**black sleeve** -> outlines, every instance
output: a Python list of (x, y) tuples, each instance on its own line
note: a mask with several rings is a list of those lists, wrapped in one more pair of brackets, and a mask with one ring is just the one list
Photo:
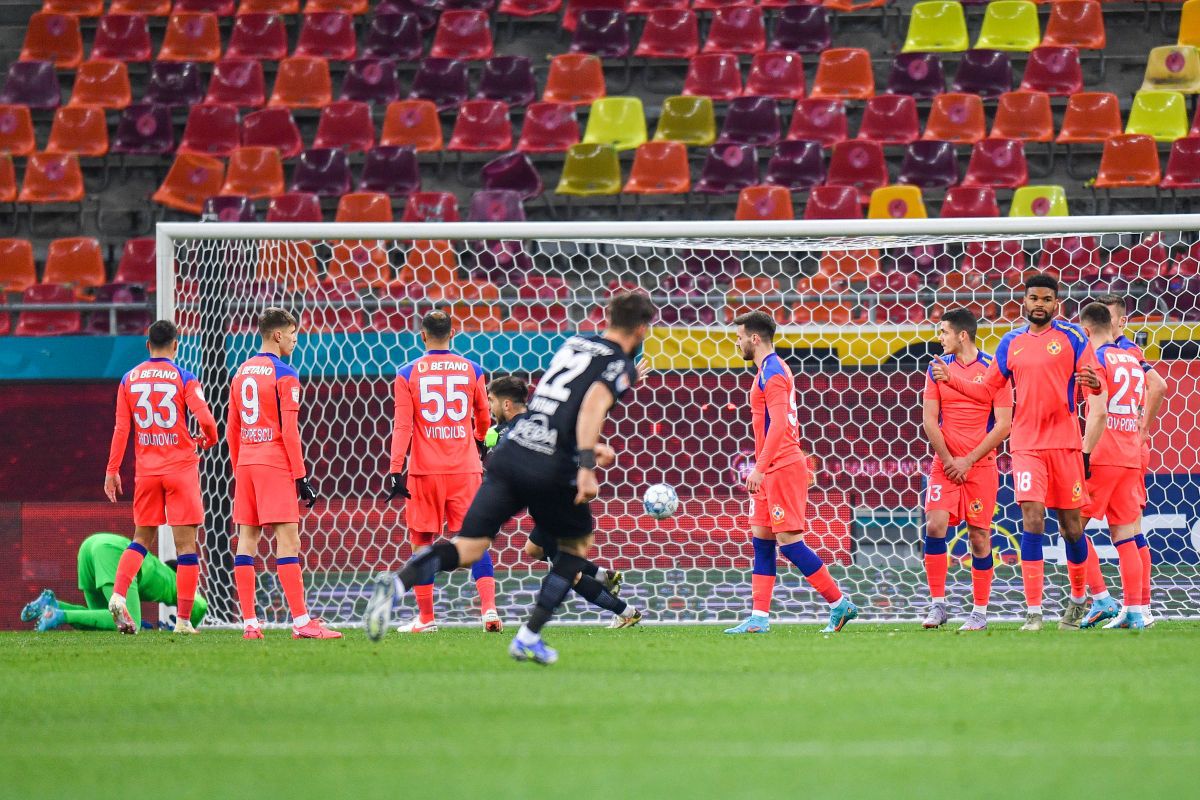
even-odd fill
[(630, 359), (621, 355), (612, 357), (602, 370), (597, 380), (608, 388), (614, 397), (614, 403), (622, 401), (631, 391), (637, 376), (636, 367)]

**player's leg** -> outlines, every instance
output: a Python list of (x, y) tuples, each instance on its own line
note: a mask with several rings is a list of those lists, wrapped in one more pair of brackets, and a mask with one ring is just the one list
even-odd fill
[[(258, 553), (262, 527), (257, 525), (241, 524), (239, 530), (234, 569), (236, 591), (243, 620), (244, 639), (263, 639), (261, 624), (256, 615), (256, 596), (257, 582), (255, 562)], [(235, 510), (235, 522), (237, 517)]]
[(1143, 583), (1143, 564), (1135, 538), (1137, 534), (1137, 522), (1131, 523), (1110, 525), (1111, 534), (1117, 550), (1123, 599), (1123, 607), (1110, 624), (1105, 628), (1144, 628), (1141, 603)]
[(326, 628), (320, 620), (310, 617), (306, 602), (306, 596), (300, 559), (300, 540), (298, 522), (271, 523), (275, 536), (277, 573), (292, 620), (292, 639), (337, 639), (343, 637), (340, 632)]
[(1067, 605), (1060, 620), (1059, 629), (1079, 629), (1087, 611), (1086, 578), (1087, 542), (1083, 535), (1082, 518), (1079, 508), (1058, 508), (1056, 512), (1060, 533), (1063, 539), (1069, 579), (1069, 593)]
[[(137, 524), (133, 539), (121, 556), (117, 566), (116, 579), (111, 592), (108, 609), (117, 630), (125, 634), (136, 634), (139, 629), (127, 598), (130, 587), (135, 580), (150, 547), (155, 545), (157, 533), (157, 526), (152, 524)], [(142, 515), (138, 518), (139, 523), (144, 522), (153, 515)]]
[[(509, 651), (512, 657), (520, 661), (531, 660), (544, 665), (553, 664), (557, 659), (557, 652), (545, 645), (540, 633), (577, 582), (588, 557), (593, 539), (592, 533), (580, 537), (559, 540), (559, 553), (543, 581), (535, 598), (535, 605), (510, 646)], [(587, 513), (587, 526), (591, 525), (590, 510), (585, 506), (577, 506)], [(577, 526), (566, 525), (568, 531)]]
[[(489, 551), (485, 551), (471, 566), (471, 576), (478, 594), (481, 616), (485, 629), (490, 632), (501, 632), (504, 624), (496, 611), (494, 565)], [(446, 494), (445, 511), (446, 525), (454, 537), (460, 529), (471, 502), (478, 491), (482, 479), (480, 474), (471, 473), (461, 475), (449, 476), (445, 490)]]
[[(631, 627), (642, 620), (642, 613), (618, 597), (621, 575), (618, 571), (606, 570), (589, 560), (582, 569), (580, 578), (573, 587), (574, 591), (586, 600), (601, 609), (612, 612), (616, 615), (610, 623), (609, 628)], [(557, 541), (535, 526), (524, 546), (524, 553), (533, 560), (545, 560), (552, 563), (559, 553)]]
[(968, 523), (969, 546), (972, 558), (972, 592), (973, 608), (967, 619), (958, 630), (965, 631), (987, 630), (987, 615), (994, 573), (994, 565), (991, 547), (991, 529)]
[[(412, 587), (415, 601), (417, 606), (417, 615), (407, 623), (398, 629), (401, 633), (420, 633), (437, 631), (434, 602), (434, 577), (430, 576), (427, 583), (422, 583)], [(431, 546), (436, 538), (435, 534), (415, 531), (411, 531), (409, 537), (414, 552)]]
[[(523, 550), (526, 555), (533, 560), (545, 560), (550, 563), (557, 554), (557, 541), (551, 536), (545, 534), (535, 527), (526, 541)], [(615, 596), (620, 595), (620, 588), (623, 582), (623, 576), (621, 572), (610, 567), (606, 568), (599, 565), (594, 561), (589, 560), (583, 571), (583, 575), (594, 578), (603, 585), (606, 590)]]
[(46, 608), (62, 605), (53, 591), (47, 588), (42, 590), (36, 598), (24, 606), (20, 615), (21, 622), (32, 622), (38, 619)]
[(1022, 516), (1022, 529), (1020, 541), (1020, 569), (1027, 608), (1026, 619), (1021, 631), (1040, 631), (1043, 623), (1044, 566), (1043, 539), (1045, 530), (1046, 496), (1048, 481), (1046, 462), (1041, 451), (1017, 451), (1012, 454), (1012, 465), (1015, 501), (1020, 505)]
[[(433, 544), (445, 528), (446, 510), (444, 487), (441, 476), (433, 475), (409, 476), (408, 485), (410, 496), (405, 503), (405, 521), (410, 533), (410, 541), (414, 553)], [(418, 611), (417, 616), (397, 629), (402, 633), (437, 632), (434, 605), (434, 576), (430, 575), (427, 580), (412, 587)]]
[[(98, 630), (111, 631), (119, 629), (108, 610), (115, 588), (113, 584), (107, 584), (98, 590), (99, 596), (85, 608), (73, 605), (69, 608), (59, 607), (62, 619), (56, 624), (68, 624), (78, 630)], [(141, 609), (138, 588), (136, 581), (126, 587), (126, 601), (131, 623), (137, 631), (141, 629)], [(38, 631), (50, 630), (54, 626), (45, 617), (39, 622)]]
[(1134, 536), (1142, 564), (1142, 590), (1139, 604), (1143, 611), (1143, 616), (1147, 627), (1153, 624), (1154, 619), (1150, 612), (1152, 581), (1152, 555), (1145, 536), (1141, 531), (1141, 521), (1139, 517), (1138, 528), (1139, 532)]
[(945, 591), (949, 560), (947, 542), (947, 535), (950, 523), (950, 512), (943, 509), (935, 509), (928, 512), (926, 536), (924, 543), (924, 563), (930, 597), (930, 606), (922, 625), (925, 629), (937, 629), (948, 621), (948, 615), (945, 598)]
[(190, 622), (199, 579), (199, 562), (196, 543), (198, 527), (193, 525), (175, 525), (172, 529), (177, 554), (176, 583), (177, 594), (176, 603), (176, 618), (175, 633), (197, 633)]
[(774, 587), (777, 577), (777, 537), (765, 523), (766, 500), (764, 493), (761, 500), (752, 500), (750, 533), (753, 550), (751, 585), (752, 608), (749, 617), (734, 627), (724, 629), (726, 634), (768, 633), (770, 629), (769, 616)]
[(1086, 587), (1092, 599), (1091, 605), (1080, 623), (1080, 628), (1090, 628), (1116, 616), (1120, 611), (1107, 590), (1101, 570), (1098, 552), (1093, 539), (1086, 534), (1089, 524), (1093, 518), (1104, 519), (1111, 495), (1102, 466), (1094, 466), (1092, 470), (1092, 476), (1087, 481), (1089, 500), (1081, 511), (1081, 525), (1088, 551), (1084, 569)]

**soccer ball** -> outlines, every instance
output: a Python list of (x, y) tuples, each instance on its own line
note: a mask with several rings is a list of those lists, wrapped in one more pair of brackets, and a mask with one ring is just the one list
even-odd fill
[(679, 500), (675, 490), (669, 485), (660, 483), (649, 486), (643, 496), (643, 505), (646, 513), (657, 520), (666, 519), (675, 513), (679, 505)]

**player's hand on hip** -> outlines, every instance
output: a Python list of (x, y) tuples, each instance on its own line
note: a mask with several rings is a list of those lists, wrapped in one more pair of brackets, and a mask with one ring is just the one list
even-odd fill
[(602, 443), (596, 445), (594, 449), (597, 466), (601, 468), (608, 468), (614, 465), (616, 461), (616, 455), (615, 450), (610, 446)]
[(117, 499), (122, 493), (122, 484), (119, 474), (106, 474), (104, 482), (104, 492), (109, 501), (115, 503)]
[(574, 503), (578, 505), (587, 503), (596, 498), (599, 492), (598, 482), (594, 471), (590, 469), (579, 468), (577, 475), (577, 492)]
[(746, 489), (752, 494), (758, 493), (766, 476), (756, 468), (747, 476), (746, 483)]
[(945, 382), (949, 380), (949, 372), (945, 362), (937, 358), (931, 365), (930, 369), (933, 379), (938, 382)]
[(296, 488), (299, 499), (305, 502), (307, 508), (312, 509), (318, 497), (318, 493), (307, 478), (298, 478), (296, 481)]
[(388, 476), (386, 500), (391, 501), (398, 497), (407, 499), (411, 497), (407, 485), (407, 471), (400, 473), (393, 473)]
[(1089, 365), (1086, 365), (1077, 371), (1075, 377), (1078, 384), (1084, 387), (1092, 389), (1100, 389), (1100, 384), (1099, 377), (1093, 368)]

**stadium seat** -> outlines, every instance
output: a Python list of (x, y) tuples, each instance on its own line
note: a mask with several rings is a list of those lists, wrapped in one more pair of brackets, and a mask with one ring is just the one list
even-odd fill
[(632, 150), (648, 140), (645, 117), (641, 99), (637, 97), (605, 97), (594, 102), (590, 109), (582, 143), (587, 144), (611, 144), (619, 151)]
[(790, 191), (804, 191), (818, 187), (825, 181), (826, 173), (823, 150), (820, 142), (803, 140), (786, 140), (778, 144), (769, 158), (764, 174), (763, 183), (785, 187)]
[(244, 147), (275, 147), (279, 150), (281, 158), (289, 160), (295, 158), (303, 149), (301, 134), (290, 109), (284, 107), (263, 109), (249, 114), (242, 120), (240, 132), (240, 145)]
[(928, 0), (914, 4), (910, 13), (908, 29), (901, 52), (960, 52), (968, 49), (969, 43), (964, 12), (961, 3), (945, 0)]
[(262, 108), (266, 103), (266, 95), (264, 71), (261, 63), (253, 60), (225, 60), (215, 64), (204, 101), (208, 103), (221, 103), (234, 105), (241, 108)]
[(1045, 46), (1073, 47), (1083, 50), (1104, 50), (1107, 44), (1104, 17), (1100, 0), (1057, 0), (1050, 5), (1050, 12), (1042, 41)]
[(466, 102), (458, 109), (451, 137), (447, 145), (447, 150), (462, 152), (497, 152), (511, 150), (513, 145), (513, 130), (508, 105), (502, 101), (484, 100), (471, 100)]
[(1019, 274), (1025, 269), (1027, 261), (1022, 242), (1018, 237), (980, 241), (968, 241), (964, 247), (963, 259), (959, 266), (959, 271), (965, 273), (976, 273), (975, 279), (981, 282), (1005, 280), (1014, 275)]
[(1187, 135), (1189, 124), (1185, 98), (1182, 93), (1173, 91), (1152, 91), (1144, 90), (1136, 93), (1128, 116), (1125, 134), (1147, 134), (1153, 136), (1157, 142), (1164, 142), (1168, 143)]
[(849, 141), (835, 144), (832, 150), (826, 180), (827, 185), (836, 186), (853, 186), (858, 190), (861, 203), (866, 204), (869, 199), (870, 192), (889, 182), (886, 160), (882, 148), (878, 143), (866, 141)]
[(201, 104), (192, 107), (189, 112), (187, 121), (177, 153), (196, 153), (218, 157), (228, 157), (239, 144), (240, 130), (237, 107), (225, 104)]
[(664, 100), (654, 136), (654, 141), (675, 141), (690, 146), (709, 146), (716, 141), (715, 117), (711, 98), (700, 96), (672, 96)]
[(681, 9), (668, 8), (651, 11), (645, 19), (642, 35), (633, 55), (639, 58), (656, 58), (687, 59), (697, 54), (700, 49), (697, 15), (694, 11), (684, 5)]
[(1118, 98), (1115, 94), (1106, 92), (1086, 92), (1072, 94), (1068, 100), (1061, 127), (1056, 139), (1057, 143), (1102, 143), (1112, 136), (1118, 135), (1123, 131)]
[(28, 156), (36, 150), (35, 130), (29, 108), (23, 105), (6, 104), (0, 106), (0, 153), (21, 157)]
[(7, 154), (0, 154), (0, 203), (15, 203), (18, 193), (15, 169), (12, 156)]
[(113, 61), (91, 60), (81, 64), (76, 73), (71, 95), (68, 104), (72, 106), (87, 105), (108, 109), (119, 110), (128, 106), (132, 99), (132, 91), (126, 63)]
[(73, 153), (79, 156), (98, 158), (107, 154), (109, 147), (107, 124), (104, 110), (96, 107), (74, 106), (58, 108), (55, 114), (45, 152), (51, 154), (62, 154)]
[(1098, 173), (1093, 185), (1103, 189), (1156, 186), (1160, 182), (1161, 172), (1157, 150), (1153, 137), (1141, 134), (1121, 134), (1105, 141)]
[(1054, 185), (1045, 185), (1043, 186), (1024, 186), (1017, 189), (1014, 193), (1009, 212), (1010, 217), (1056, 216), (1069, 216), (1066, 194), (1062, 186)]
[(972, 145), (986, 137), (986, 127), (982, 99), (976, 94), (948, 93), (934, 98), (925, 130), (922, 135), (922, 139)]
[(951, 187), (959, 182), (959, 175), (956, 150), (953, 143), (946, 141), (922, 140), (913, 142), (907, 146), (897, 179), (899, 183), (912, 185), (921, 189), (939, 189)]
[(1153, 48), (1148, 55), (1142, 90), (1154, 90), (1177, 91), (1187, 94), (1195, 94), (1200, 92), (1200, 52), (1195, 47), (1170, 45)]
[(640, 145), (635, 152), (632, 169), (623, 189), (625, 194), (646, 195), (685, 194), (690, 190), (691, 182), (686, 146), (678, 141), (663, 140), (657, 139)]
[(87, 291), (105, 283), (107, 279), (105, 265), (98, 239), (87, 237), (74, 237), (53, 240), (49, 244), (42, 282), (48, 284), (57, 284), (70, 286), (81, 300)]
[(484, 60), (492, 57), (494, 49), (488, 13), (484, 11), (472, 10), (446, 10), (440, 16), (430, 53), (431, 57), (467, 60)]
[(835, 48), (821, 52), (812, 89), (809, 94), (810, 98), (825, 99), (867, 100), (874, 95), (874, 76), (869, 53), (865, 50), (857, 48)]
[(952, 82), (952, 91), (957, 93), (976, 94), (988, 99), (995, 98), (1012, 89), (1013, 73), (1010, 57), (1007, 52), (991, 50), (970, 50), (963, 54)]
[[(392, 208), (391, 199), (387, 194), (371, 192), (353, 192), (342, 196), (339, 200), (335, 220), (339, 222), (392, 222), (394, 218)], [(421, 193), (416, 193), (409, 198), (416, 196)]]
[(411, 147), (379, 146), (368, 153), (363, 165), (358, 186), (359, 191), (384, 193), (394, 197), (404, 197), (421, 188), (421, 177), (415, 150)]
[(466, 101), (469, 95), (467, 64), (462, 61), (450, 59), (427, 58), (421, 64), (413, 80), (409, 98), (430, 100), (436, 105), (439, 112), (450, 112)]
[[(144, 335), (153, 320), (149, 311), (144, 308), (139, 310), (120, 310), (115, 312), (115, 321), (108, 310), (97, 310), (88, 315), (88, 319), (83, 332), (94, 335), (107, 335), (112, 334), (124, 336)], [(119, 284), (105, 284), (97, 287), (94, 292), (94, 301), (98, 303), (121, 303), (146, 305), (146, 291), (142, 286)]]
[(237, 148), (230, 154), (225, 180), (220, 192), (223, 195), (242, 195), (254, 200), (267, 198), (284, 192), (284, 172), (282, 159), (278, 150), (271, 147), (250, 146)]
[(365, 58), (350, 62), (342, 80), (339, 99), (367, 103), (371, 105), (384, 106), (401, 98), (402, 92), (397, 73), (396, 63), (390, 59)]
[[(998, 217), (1000, 213), (995, 194), (995, 190), (991, 187), (977, 187), (955, 186), (949, 188), (946, 193), (939, 214), (940, 218), (985, 217)], [(1019, 191), (1030, 187), (1023, 187)]]
[(147, 103), (136, 103), (129, 106), (120, 114), (111, 143), (110, 151), (116, 154), (146, 156), (157, 155), (169, 155), (175, 151), (174, 133), (169, 106)]
[(146, 17), (138, 15), (124, 15), (110, 14), (99, 19), (94, 37), (90, 60), (110, 60), (126, 62), (145, 62), (151, 60), (152, 48), (149, 27)]
[(191, 13), (208, 13), (220, 17), (226, 17), (233, 16), (235, 12), (235, 0), (176, 0), (171, 12), (177, 14), (182, 12)]
[(163, 41), (158, 54), (158, 61), (181, 62), (213, 63), (219, 60), (221, 53), (221, 41), (218, 18), (214, 14), (191, 13), (176, 13), (169, 18)]
[(456, 196), (448, 192), (415, 192), (407, 198), (401, 222), (457, 222), (461, 220)]
[(319, 109), (332, 102), (332, 82), (328, 63), (324, 58), (293, 56), (280, 62), (273, 90), (268, 102), (268, 106), (281, 106), (294, 109), (309, 108)]
[(572, 35), (569, 52), (591, 54), (601, 58), (617, 59), (627, 57), (632, 50), (628, 21), (623, 11), (609, 10), (588, 10), (580, 14), (577, 26)]
[(299, 31), (297, 43), (293, 56), (298, 57), (339, 61), (351, 60), (356, 57), (357, 47), (353, 17), (348, 14), (337, 12), (322, 12), (320, 13), (306, 13)]
[(1195, 47), (1200, 46), (1200, 2), (1188, 0), (1182, 6), (1177, 41), (1177, 45)]
[(721, 194), (738, 193), (742, 189), (759, 183), (759, 172), (755, 148), (751, 145), (717, 144), (707, 149), (699, 180), (694, 184), (693, 191), (702, 194)]
[(601, 61), (597, 56), (586, 54), (561, 54), (553, 57), (550, 62), (549, 72), (542, 97), (542, 101), (551, 103), (588, 104), (606, 95), (606, 85)]
[(561, 25), (563, 29), (571, 33), (577, 30), (579, 17), (583, 13), (590, 10), (613, 11), (623, 11), (626, 4), (625, 0), (567, 0), (562, 19)]
[(803, 218), (807, 220), (834, 219), (860, 219), (864, 215), (857, 188), (850, 186), (817, 186), (812, 189), (805, 206)]
[(499, 0), (498, 14), (523, 18), (557, 13), (562, 5), (562, 0)]
[(356, 284), (350, 281), (322, 280), (307, 289), (305, 295), (305, 304), (311, 304), (305, 315), (306, 327), (315, 332), (344, 333), (356, 333), (362, 331), (364, 327), (360, 296)]
[(224, 163), (219, 159), (193, 154), (179, 154), (175, 159), (165, 179), (153, 196), (154, 202), (173, 209), (197, 215), (201, 214), (204, 201), (209, 197), (219, 194), (224, 180)]
[(790, 191), (785, 187), (773, 185), (748, 186), (740, 191), (735, 214), (735, 220), (793, 220), (795, 215)]
[(566, 154), (560, 179), (555, 190), (556, 194), (580, 196), (618, 195), (621, 190), (621, 172), (616, 149), (610, 143), (590, 143), (585, 141), (570, 148)]
[(3, 89), (0, 93), (0, 104), (24, 105), (32, 109), (53, 109), (59, 107), (61, 100), (61, 92), (54, 63), (49, 61), (25, 62), (18, 61), (9, 64)]
[[(301, 153), (293, 170), (292, 179), (288, 186), (288, 192), (305, 192), (314, 194), (320, 197), (339, 197), (352, 191), (352, 178), (349, 159), (345, 151), (339, 148), (312, 148)], [(376, 151), (370, 150), (363, 168), (363, 181), (378, 174), (376, 166), (369, 174), (367, 168), (372, 166), (372, 154)], [(374, 191), (375, 187), (367, 185), (366, 190)], [(385, 152), (383, 159), (388, 158)]]
[[(24, 310), (19, 314), (17, 325), (13, 333), (18, 336), (57, 336), (77, 334), (82, 331), (82, 322), (80, 313), (75, 311), (46, 311)], [(75, 303), (75, 294), (70, 287), (51, 284), (38, 284), (28, 288), (23, 292), (21, 301), (23, 305)]]
[(157, 267), (154, 238), (134, 238), (125, 240), (113, 280), (118, 283), (130, 283), (143, 285), (150, 291), (156, 290)]
[(31, 286), (37, 283), (37, 278), (31, 242), (27, 239), (5, 238), (0, 240), (0, 297), (9, 292), (23, 292)]
[(580, 129), (573, 105), (569, 104), (539, 102), (530, 104), (526, 110), (516, 150), (529, 153), (546, 153), (565, 152), (570, 146), (579, 142), (581, 135)]
[(1191, 190), (1200, 189), (1200, 136), (1185, 136), (1174, 141), (1168, 158), (1167, 165), (1160, 184), (1160, 188), (1174, 190)]
[(149, 78), (145, 92), (142, 98), (143, 102), (170, 107), (185, 108), (203, 101), (205, 94), (203, 77), (198, 64), (191, 62), (170, 62), (160, 61), (151, 64)]
[(495, 158), (484, 165), (481, 171), (484, 190), (510, 190), (518, 193), (526, 201), (540, 196), (543, 191), (543, 184), (536, 168), (525, 153), (515, 152)]
[(418, 152), (436, 152), (443, 149), (443, 135), (436, 105), (430, 100), (401, 100), (389, 104), (386, 109), (380, 140), (381, 146), (411, 146)]
[(689, 0), (630, 0), (625, 5), (626, 14), (647, 16), (659, 10), (683, 10), (688, 8), (690, 4)]
[[(1038, 262), (1038, 270), (1056, 273), (1061, 279), (1072, 281), (1081, 279), (1093, 280), (1099, 277), (1101, 266), (1101, 250), (1098, 237), (1086, 237), (1072, 236), (1071, 237), (1049, 238), (1041, 242), (1041, 251)], [(1066, 216), (1064, 199), (1063, 212), (1060, 216)]]
[(945, 92), (945, 77), (942, 62), (936, 53), (903, 53), (897, 55), (892, 62), (887, 83), (887, 91), (891, 94), (901, 94), (923, 99), (928, 99)]
[(682, 90), (683, 95), (708, 97), (715, 101), (728, 101), (743, 94), (742, 80), (738, 58), (735, 54), (721, 53), (702, 53), (691, 58)]
[(50, 13), (55, 13), (87, 18), (99, 17), (103, 12), (104, 0), (43, 0), (42, 11)]
[(871, 193), (867, 215), (868, 219), (923, 219), (928, 216), (919, 187), (904, 185), (893, 185), (879, 188)]
[(440, 0), (380, 0), (375, 9), (375, 15), (382, 14), (408, 13), (416, 16), (422, 35), (430, 33), (436, 26), (439, 14), (447, 5)]
[(752, 56), (743, 96), (753, 96), (770, 97), (780, 100), (800, 100), (806, 96), (806, 81), (802, 57), (797, 53), (782, 51), (769, 51)]
[(59, 69), (74, 69), (83, 61), (83, 46), (79, 19), (73, 16), (38, 11), (30, 17), (19, 57), (23, 62), (51, 62)]
[(253, 199), (243, 196), (214, 196), (205, 200), (201, 214), (201, 221), (240, 222), (257, 222), (257, 214)]
[(1000, 96), (989, 139), (1010, 139), (1031, 142), (1051, 142), (1054, 138), (1053, 119), (1049, 96), (1039, 92), (1007, 92)]
[(531, 58), (524, 56), (496, 56), (491, 58), (484, 64), (475, 99), (501, 101), (512, 107), (523, 108), (537, 99), (537, 87), (532, 65)]
[(786, 138), (792, 140), (818, 141), (823, 147), (829, 148), (848, 138), (848, 120), (844, 104), (838, 99), (808, 98), (797, 101)]
[(980, 33), (975, 45), (976, 49), (987, 49), (1018, 52), (1028, 52), (1039, 46), (1041, 37), (1036, 4), (1027, 0), (997, 0), (987, 4)]
[(34, 153), (27, 159), (23, 183), (17, 198), (19, 204), (79, 203), (84, 199), (84, 187), (82, 174), (77, 156), (73, 154), (60, 154)]
[(781, 8), (774, 20), (771, 37), (767, 49), (773, 51), (786, 51), (802, 53), (819, 53), (828, 48), (832, 40), (832, 30), (829, 11), (820, 5), (789, 5)]
[(773, 146), (782, 139), (782, 122), (777, 101), (772, 98), (758, 97), (739, 97), (730, 101), (718, 140), (722, 143), (747, 144), (758, 146)]
[(1081, 90), (1083, 85), (1082, 70), (1077, 49), (1070, 47), (1043, 47), (1034, 48), (1030, 53), (1020, 86), (1022, 91), (1041, 91), (1053, 96), (1066, 96)]
[(315, 194), (307, 192), (288, 192), (271, 197), (267, 205), (266, 222), (320, 223), (324, 221), (319, 197)]
[(986, 139), (975, 144), (962, 183), (968, 186), (987, 186), (1010, 189), (1025, 185), (1028, 181), (1028, 172), (1023, 142), (1005, 139)]
[(254, 13), (238, 15), (235, 19), (224, 58), (229, 59), (251, 59), (277, 61), (286, 57), (288, 53), (288, 37), (286, 23), (281, 15)]
[(856, 138), (878, 142), (884, 145), (906, 145), (918, 139), (920, 134), (916, 103), (913, 97), (905, 94), (887, 94), (874, 97), (868, 101), (864, 110), (861, 124)]
[(321, 111), (316, 132), (312, 146), (317, 149), (338, 148), (350, 153), (357, 152), (366, 152), (375, 146), (375, 131), (368, 103), (344, 100), (329, 103)]
[(371, 17), (363, 42), (361, 55), (366, 58), (395, 59), (404, 62), (414, 62), (420, 60), (424, 50), (421, 26), (417, 15), (412, 13), (377, 13)]
[(112, 0), (109, 9), (109, 14), (140, 15), (151, 17), (165, 17), (170, 15), (171, 7), (171, 0)]

